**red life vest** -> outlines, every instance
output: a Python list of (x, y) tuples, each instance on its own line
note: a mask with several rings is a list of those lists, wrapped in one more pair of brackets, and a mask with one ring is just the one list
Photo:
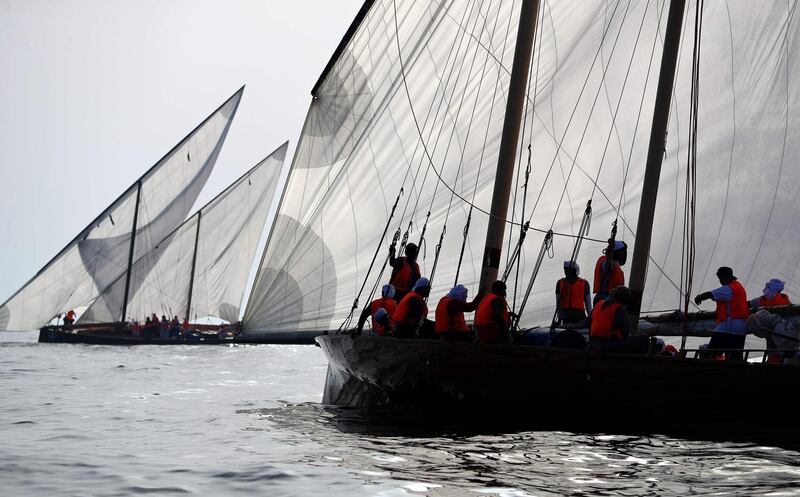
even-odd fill
[(733, 296), (730, 302), (716, 302), (716, 324), (726, 321), (729, 317), (732, 319), (747, 319), (750, 314), (745, 290), (737, 279), (727, 285), (733, 290)]
[(370, 304), (370, 314), (372, 317), (372, 328), (376, 335), (381, 336), (385, 336), (385, 327), (374, 319), (374, 316), (378, 309), (382, 308), (386, 309), (387, 313), (390, 318), (392, 317), (397, 307), (397, 302), (390, 298), (383, 297), (375, 300)]
[(788, 296), (782, 293), (777, 293), (773, 299), (768, 299), (762, 295), (759, 300), (759, 307), (770, 307), (790, 305), (790, 302)]
[(435, 318), (435, 333), (455, 332), (470, 333), (465, 320), (464, 312), (458, 312), (455, 314), (450, 314), (447, 309), (449, 303), (455, 299), (445, 296), (439, 302), (436, 309)]
[[(613, 261), (610, 274), (603, 274), (603, 264), (608, 258), (604, 255), (597, 260), (594, 276), (594, 293), (610, 293), (610, 291), (625, 284), (625, 276), (618, 262)], [(606, 280), (604, 285), (604, 279)]]
[(390, 318), (394, 323), (401, 324), (416, 325), (418, 324), (409, 319), (409, 302), (414, 299), (419, 299), (422, 305), (422, 316), (427, 317), (428, 313), (428, 309), (421, 295), (412, 290), (398, 303), (396, 309)]
[(415, 261), (413, 268), (406, 257), (400, 257), (399, 259), (402, 263), (401, 267), (393, 270), (389, 283), (395, 287), (399, 293), (403, 293), (411, 290), (412, 278), (416, 275), (421, 275), (419, 266)]
[(587, 281), (579, 277), (575, 282), (569, 282), (565, 277), (558, 281), (559, 299), (559, 305), (561, 309), (585, 310), (585, 304), (584, 297), (586, 290)]
[(501, 330), (494, 315), (493, 302), (497, 299), (504, 299), (499, 295), (492, 293), (483, 298), (479, 304), (475, 316), (474, 323), (477, 333), (479, 341), (483, 342), (484, 335), (490, 338), (495, 335), (508, 329), (511, 323), (509, 313), (507, 306), (504, 301), (502, 319), (505, 324), (505, 330)]
[(621, 306), (618, 302), (612, 302), (605, 301), (597, 303), (592, 312), (590, 333), (590, 337), (605, 338), (616, 338), (621, 340), (623, 337), (622, 331), (615, 327), (615, 315), (617, 311)]
[(73, 310), (69, 310), (66, 315), (66, 319), (74, 321), (74, 319), (76, 314)]

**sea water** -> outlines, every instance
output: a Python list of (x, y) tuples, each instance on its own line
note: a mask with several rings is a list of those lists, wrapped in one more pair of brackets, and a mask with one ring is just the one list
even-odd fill
[[(800, 495), (800, 453), (784, 448), (678, 439), (665, 436), (628, 436), (611, 433), (586, 433), (480, 430), (421, 429), (352, 410), (331, 408), (320, 405), (327, 363), (320, 349), (313, 346), (152, 346), (118, 347), (35, 343), (36, 334), (3, 334), (0, 338), (0, 496), (246, 495), (251, 496), (403, 496), (714, 495), (771, 496)], [(765, 401), (765, 419), (744, 422), (769, 422), (770, 410), (791, 408)]]

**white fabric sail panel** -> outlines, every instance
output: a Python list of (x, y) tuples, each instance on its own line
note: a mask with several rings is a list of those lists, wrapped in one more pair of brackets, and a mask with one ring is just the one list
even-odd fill
[[(512, 2), (422, 2), (382, 0), (375, 3), (312, 102), (284, 198), (244, 318), (244, 331), (334, 330), (345, 319), (365, 280), (367, 285), (360, 302), (368, 303), (372, 286), (388, 278), (388, 269), (380, 274), (394, 230), (412, 225), (408, 241), (418, 243), (427, 213), (431, 211), (420, 261), (424, 275), (432, 271), (434, 247), (444, 227), (448, 227), (436, 271), (433, 294), (443, 293), (453, 284), (469, 207), (450, 190), (488, 212), (502, 124), (519, 7)], [(478, 281), (487, 215), (474, 210), (460, 281), (474, 287)], [(387, 237), (381, 243), (381, 236), (400, 188), (404, 188)], [(380, 250), (374, 269), (367, 275), (375, 250)]]
[[(547, 2), (542, 13), (545, 18), (532, 65), (531, 100), (526, 110), (523, 147), (532, 147), (531, 170), (524, 215), (522, 193), (516, 193), (513, 211), (508, 213), (516, 223), (530, 219), (532, 229), (527, 234), (518, 267), (514, 267), (508, 282), (509, 300), (515, 308), (521, 303), (547, 229), (554, 230), (553, 244), (538, 273), (521, 321), (523, 326), (549, 324), (554, 314), (556, 281), (563, 277), (563, 261), (570, 259), (587, 202), (592, 201), (593, 213), (590, 237), (597, 241), (584, 240), (578, 259), (584, 277), (592, 283), (595, 262), (606, 244), (618, 207), (620, 211), (617, 238), (631, 243), (638, 213), (640, 184), (646, 159), (668, 2), (599, 2)], [(512, 248), (519, 238), (519, 228), (515, 227), (511, 238)]]
[[(129, 299), (127, 312), (131, 318), (142, 320), (150, 314), (185, 317), (195, 320), (208, 317), (220, 318), (233, 323), (238, 320), (241, 301), (270, 206), (273, 200), (288, 145), (284, 144), (250, 170), (192, 216), (153, 249), (138, 259), (133, 266), (132, 287), (136, 289)], [(114, 296), (121, 295), (126, 281), (123, 275), (110, 287), (107, 293)], [(87, 313), (95, 313), (96, 307), (110, 298), (96, 300)], [(192, 290), (190, 310), (189, 294)]]
[[(127, 269), (136, 200), (139, 195), (139, 205), (134, 253), (136, 258), (152, 249), (158, 241), (175, 228), (187, 215), (213, 167), (241, 98), (241, 89), (218, 109), (145, 174), (32, 279), (0, 308), (0, 330), (24, 330), (37, 328), (69, 309), (88, 305), (98, 298), (107, 299), (103, 291), (111, 286)], [(95, 306), (82, 318), (86, 321), (109, 321), (119, 318), (121, 307), (112, 306), (112, 299)], [(123, 302), (121, 294), (115, 301)]]
[[(697, 213), (696, 258), (693, 294), (719, 285), (714, 273), (719, 265), (730, 265), (752, 296), (760, 295), (764, 282), (773, 276), (786, 280), (789, 294), (797, 294), (796, 270), (800, 255), (797, 232), (790, 221), (799, 204), (791, 189), (799, 173), (789, 165), (798, 159), (796, 98), (797, 86), (790, 84), (798, 62), (788, 55), (797, 42), (797, 29), (791, 21), (795, 3), (733, 1), (729, 2), (706, 2), (701, 45), (697, 180)], [(554, 230), (561, 233), (576, 233), (586, 201), (593, 197), (594, 213), (590, 236), (601, 242), (585, 241), (579, 260), (585, 277), (590, 278), (620, 204), (618, 237), (627, 241), (632, 255), (655, 86), (662, 47), (658, 38), (649, 76), (637, 72), (648, 63), (637, 59), (625, 89), (609, 147), (600, 167), (614, 109), (620, 93), (619, 82), (614, 90), (613, 82), (624, 75), (624, 69), (613, 65), (606, 78), (610, 102), (594, 110), (589, 117), (590, 104), (578, 104), (575, 120), (579, 128), (590, 122), (589, 133), (579, 149), (579, 132), (568, 131), (554, 174), (536, 188), (545, 191), (533, 217), (535, 226), (546, 228), (555, 217)], [(681, 278), (691, 76), (695, 3), (688, 4), (661, 177), (643, 310), (657, 313), (682, 307)], [(538, 99), (534, 129), (534, 183), (545, 175), (556, 141), (547, 135), (563, 136), (566, 118), (579, 100), (574, 94), (553, 105), (548, 97)], [(561, 262), (570, 256), (573, 241), (556, 235), (553, 260), (546, 259), (525, 312), (524, 324), (544, 324), (553, 316), (554, 282), (562, 275)], [(525, 284), (543, 235), (536, 234), (526, 244)], [(621, 61), (627, 63), (635, 40), (622, 32), (620, 46), (627, 50)], [(651, 12), (661, 12), (661, 33), (669, 3), (649, 2)], [(654, 39), (647, 20), (638, 44), (649, 47)], [(562, 179), (575, 157), (580, 168), (571, 176), (567, 187)], [(625, 23), (639, 24), (642, 18), (631, 8)], [(591, 180), (600, 172), (597, 192), (591, 197)], [(593, 98), (599, 86), (590, 81), (587, 86)], [(586, 72), (572, 76), (582, 84)], [(557, 208), (561, 192), (566, 192), (561, 208)], [(645, 96), (640, 118), (638, 99)], [(565, 26), (555, 16), (553, 26)], [(576, 60), (588, 58), (588, 51)], [(559, 5), (550, 5), (555, 14)]]
[(228, 194), (220, 198), (202, 216), (193, 294), (190, 316), (196, 319), (209, 316), (216, 317), (232, 323), (239, 320), (242, 301), (249, 274), (252, 268), (259, 242), (278, 186), (278, 182), (288, 148), (287, 142), (257, 165), (246, 177), (241, 179)]

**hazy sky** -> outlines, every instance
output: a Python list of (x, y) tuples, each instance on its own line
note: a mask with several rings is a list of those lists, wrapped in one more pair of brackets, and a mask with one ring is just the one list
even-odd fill
[(0, 302), (5, 301), (135, 180), (244, 83), (246, 90), (217, 165), (199, 200), (200, 206), (288, 138), (293, 152), (310, 99), (309, 92), (359, 8), (363, 0), (0, 0), (0, 231)]

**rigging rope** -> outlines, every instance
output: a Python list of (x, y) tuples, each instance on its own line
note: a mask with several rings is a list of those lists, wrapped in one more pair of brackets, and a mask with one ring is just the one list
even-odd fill
[(693, 56), (691, 96), (692, 101), (690, 113), (689, 134), (690, 140), (688, 153), (684, 210), (684, 242), (682, 252), (681, 282), (683, 293), (683, 331), (681, 343), (681, 350), (685, 349), (688, 330), (688, 322), (687, 318), (691, 301), (691, 295), (693, 282), (696, 251), (696, 241), (695, 234), (696, 224), (697, 148), (700, 70), (700, 48), (704, 0), (698, 0), (696, 5)]
[[(380, 239), (378, 246), (367, 271), (367, 275), (354, 301), (347, 317), (342, 323), (338, 329), (336, 334), (338, 334), (344, 329), (346, 329), (351, 324), (354, 311), (358, 308), (359, 299), (367, 283), (369, 275), (374, 265), (380, 251), (394, 215), (401, 196), (402, 196), (405, 190), (401, 187), (394, 204)], [(408, 237), (408, 232), (407, 230), (403, 238), (403, 248)], [(396, 242), (397, 234), (396, 232), (393, 242), (393, 244)]]
[(520, 317), (523, 312), (530, 295), (534, 283), (542, 264), (545, 254), (552, 258), (553, 240), (553, 234), (550, 230), (545, 236), (535, 263), (534, 268), (522, 301), (515, 317), (511, 330), (518, 328)]

